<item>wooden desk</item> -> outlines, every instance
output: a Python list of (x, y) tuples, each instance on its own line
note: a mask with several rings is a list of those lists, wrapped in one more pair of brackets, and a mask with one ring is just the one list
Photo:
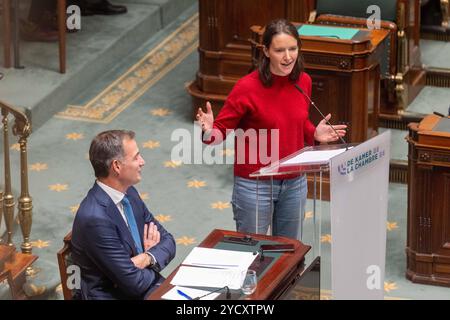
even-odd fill
[(409, 123), (409, 135), (407, 139), (409, 146), (408, 165), (408, 219), (406, 252), (407, 256), (407, 266), (406, 277), (413, 282), (446, 286), (450, 286), (450, 118), (442, 118), (430, 114), (419, 123)]
[[(384, 29), (376, 30), (359, 29), (358, 33), (350, 40), (337, 39), (324, 37), (300, 36), (302, 42), (301, 53), (304, 59), (305, 71), (312, 77), (312, 99), (325, 115), (331, 112), (332, 116), (331, 123), (343, 122), (350, 124), (347, 136), (347, 141), (352, 143), (363, 142), (377, 134), (380, 103), (380, 70), (379, 63), (389, 31)], [(262, 35), (265, 28), (258, 26), (251, 27), (253, 43), (252, 57), (255, 68), (262, 53)], [(318, 124), (321, 118), (317, 111), (310, 107), (310, 118), (313, 123)], [(294, 23), (297, 27), (302, 24)]]
[[(254, 234), (250, 234), (254, 240), (267, 240), (284, 243), (290, 243), (294, 244), (295, 251), (283, 254), (279, 257), (268, 271), (258, 281), (258, 285), (256, 291), (251, 295), (244, 297), (253, 300), (275, 300), (293, 285), (304, 269), (304, 257), (311, 247), (303, 244), (297, 240), (281, 237), (276, 237)], [(242, 237), (245, 235), (237, 232), (214, 229), (199, 246), (210, 248), (214, 247), (222, 240), (224, 236), (229, 236)], [(169, 276), (158, 289), (153, 292), (148, 298), (150, 300), (157, 300), (174, 286), (170, 282), (178, 270), (179, 265)]]

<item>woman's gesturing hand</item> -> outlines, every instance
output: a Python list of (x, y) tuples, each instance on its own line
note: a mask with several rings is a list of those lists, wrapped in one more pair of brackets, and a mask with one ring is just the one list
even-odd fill
[(206, 112), (207, 113), (203, 112), (202, 108), (199, 108), (196, 117), (197, 121), (199, 121), (201, 127), (203, 132), (207, 132), (213, 128), (214, 118), (211, 105), (209, 101), (206, 104)]
[[(331, 117), (331, 114), (328, 114), (325, 119), (322, 120), (317, 126), (314, 135), (315, 140), (319, 142), (332, 142), (338, 140), (340, 136), (341, 137), (345, 136), (347, 126), (345, 125), (334, 125), (333, 128), (327, 124), (327, 121), (329, 121)], [(334, 128), (335, 130), (332, 129)]]

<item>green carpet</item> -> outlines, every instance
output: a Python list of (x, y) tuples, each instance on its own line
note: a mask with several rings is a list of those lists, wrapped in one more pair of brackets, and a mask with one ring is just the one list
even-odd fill
[[(185, 165), (171, 161), (171, 150), (178, 143), (171, 140), (171, 134), (176, 129), (182, 128), (192, 131), (191, 110), (191, 99), (185, 89), (186, 84), (192, 81), (198, 68), (198, 54), (196, 50), (198, 34), (198, 22), (194, 12), (188, 12), (158, 34), (101, 78), (54, 117), (32, 134), (29, 144), (30, 192), (33, 198), (33, 225), (32, 229), (33, 253), (40, 257), (35, 264), (36, 274), (28, 279), (27, 293), (34, 299), (62, 299), (62, 295), (56, 253), (62, 246), (62, 239), (69, 232), (78, 205), (94, 182), (93, 171), (87, 158), (88, 148), (91, 140), (97, 133), (109, 129), (121, 128), (134, 130), (143, 156), (146, 162), (143, 172), (143, 180), (137, 187), (149, 208), (174, 236), (177, 242), (177, 256), (163, 272), (166, 277), (185, 257), (214, 228), (235, 230), (230, 203), (233, 179), (232, 165)], [(407, 186), (390, 184), (385, 287), (386, 299), (450, 299), (450, 290), (446, 288), (413, 284), (405, 279), (406, 205)], [(324, 274), (322, 281), (322, 299), (330, 299), (330, 280), (327, 269), (330, 259), (330, 217), (324, 214), (321, 239)], [(311, 205), (309, 201), (305, 224), (305, 239), (311, 239), (312, 233)], [(8, 294), (5, 285), (0, 285), (0, 297), (7, 300)], [(19, 154), (13, 147), (12, 161), (16, 170)], [(15, 245), (20, 245), (21, 237), (18, 229), (14, 237)], [(224, 156), (232, 158), (232, 150), (224, 149)], [(323, 207), (325, 213), (328, 204), (324, 202)], [(14, 177), (16, 187), (19, 181)]]

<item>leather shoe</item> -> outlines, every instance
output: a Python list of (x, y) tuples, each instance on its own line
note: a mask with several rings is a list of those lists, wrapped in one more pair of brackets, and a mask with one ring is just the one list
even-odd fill
[(94, 4), (90, 4), (86, 2), (80, 7), (82, 15), (87, 16), (96, 14), (101, 15), (112, 15), (123, 14), (127, 12), (127, 8), (125, 6), (119, 5), (114, 5), (110, 3), (110, 2), (106, 0), (103, 0), (98, 3)]

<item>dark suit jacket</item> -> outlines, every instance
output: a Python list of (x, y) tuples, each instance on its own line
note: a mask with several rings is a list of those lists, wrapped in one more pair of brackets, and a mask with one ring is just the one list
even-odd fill
[(159, 244), (149, 250), (157, 260), (158, 264), (152, 268), (140, 269), (134, 266), (130, 258), (137, 255), (132, 235), (120, 213), (113, 201), (96, 182), (81, 204), (75, 218), (72, 231), (72, 258), (74, 263), (81, 268), (81, 299), (144, 299), (164, 279), (158, 272), (166, 266), (175, 256), (176, 246), (173, 238), (153, 216), (140, 198), (138, 192), (134, 187), (130, 187), (127, 192), (142, 240), (144, 225), (153, 221), (157, 226), (161, 236)]

